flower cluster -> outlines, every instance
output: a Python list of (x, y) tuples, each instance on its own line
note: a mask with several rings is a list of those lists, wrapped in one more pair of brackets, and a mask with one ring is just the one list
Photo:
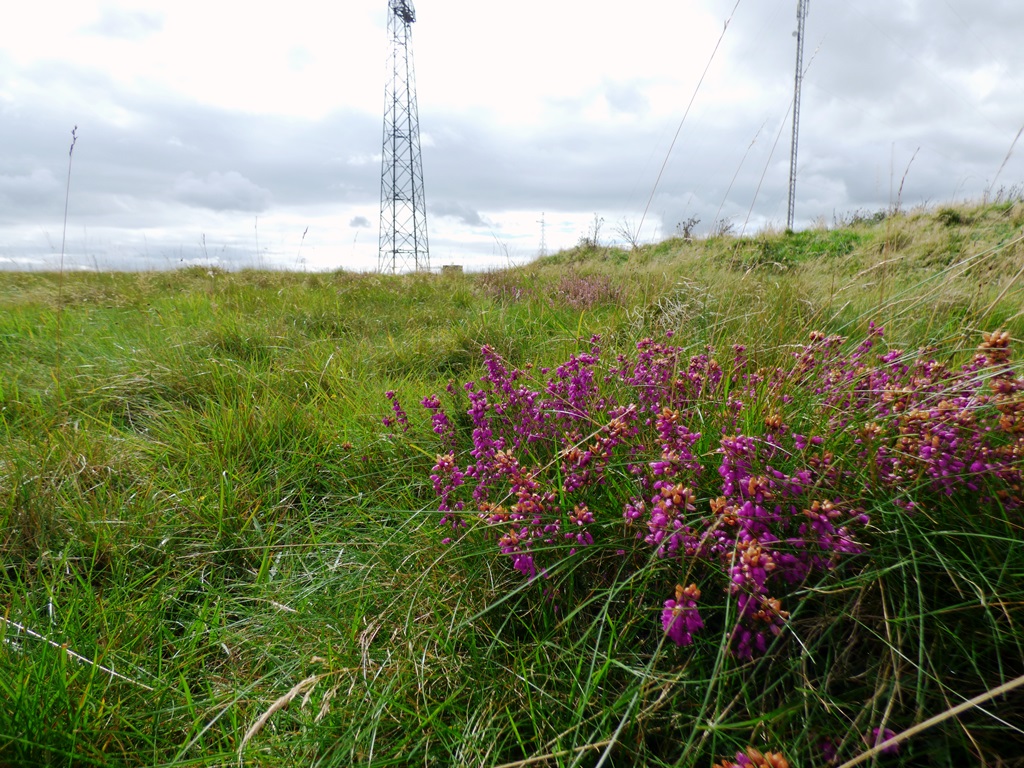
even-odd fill
[(597, 306), (617, 303), (621, 300), (622, 292), (611, 277), (604, 275), (582, 274), (574, 271), (562, 276), (557, 285), (549, 291), (543, 289), (530, 279), (529, 275), (513, 270), (500, 270), (480, 275), (477, 283), (485, 294), (495, 301), (504, 304), (531, 301), (544, 302), (551, 306), (567, 307), (577, 311), (587, 310)]
[(382, 418), (383, 425), (387, 427), (400, 427), (404, 433), (409, 430), (409, 423), (407, 414), (401, 404), (396, 394), (393, 390), (388, 390), (385, 394), (385, 398), (391, 402), (392, 415), (387, 415)]
[[(711, 608), (729, 622), (730, 651), (739, 659), (761, 655), (782, 634), (792, 608), (791, 595), (809, 579), (820, 578), (865, 549), (866, 507), (875, 499), (913, 511), (938, 494), (1017, 508), (1024, 503), (1022, 471), (1024, 460), (1024, 380), (1011, 363), (1007, 333), (987, 333), (974, 358), (955, 369), (926, 352), (878, 351), (885, 332), (872, 324), (865, 339), (851, 349), (844, 338), (817, 333), (794, 353), (790, 366), (756, 369), (744, 347), (734, 347), (724, 369), (710, 347), (692, 355), (670, 341), (641, 340), (633, 353), (602, 365), (600, 338), (553, 369), (511, 368), (491, 347), (483, 347), (484, 375), (447, 394), (466, 398), (469, 429), (458, 433), (438, 394), (423, 399), (440, 448), (431, 478), (446, 526), (482, 525), (515, 569), (530, 579), (546, 575), (554, 564), (598, 543), (638, 564), (648, 562), (641, 550), (653, 551), (664, 570), (666, 587), (681, 578), (697, 580), (663, 602), (662, 629), (679, 646), (694, 643)], [(408, 422), (391, 392), (393, 422), (406, 428)]]
[(997, 502), (1009, 507), (1021, 506), (1024, 450), (1024, 408), (1019, 393), (1024, 390), (1024, 380), (1010, 363), (1009, 336), (1006, 332), (985, 333), (974, 359), (955, 369), (922, 351), (913, 356), (894, 349), (878, 356), (873, 365), (866, 360), (869, 349), (883, 336), (883, 329), (872, 326), (868, 338), (847, 358), (837, 352), (843, 339), (818, 335), (802, 354), (801, 371), (824, 398), (822, 405), (833, 410), (826, 427), (834, 431), (856, 430), (857, 456), (873, 472), (873, 489), (887, 493), (908, 511), (926, 502), (930, 493), (949, 497), (964, 492), (974, 494), (982, 504)]
[(693, 634), (703, 628), (703, 621), (697, 609), (697, 602), (700, 598), (700, 591), (694, 583), (685, 588), (680, 585), (676, 586), (675, 598), (665, 601), (662, 616), (662, 626), (666, 635), (678, 645), (682, 646), (691, 644), (693, 640)]
[[(868, 747), (875, 747), (882, 743), (894, 738), (896, 736), (895, 732), (888, 728), (882, 729), (876, 727), (871, 730), (870, 737), (865, 736), (864, 741)], [(901, 748), (898, 742), (880, 749), (880, 754), (887, 755), (897, 754)]]
[(561, 278), (555, 292), (555, 301), (577, 310), (586, 310), (598, 305), (605, 305), (619, 301), (621, 292), (611, 278), (605, 275), (585, 275), (570, 273)]
[(447, 414), (443, 411), (439, 396), (433, 395), (421, 399), (421, 405), (431, 413), (432, 431), (441, 438), (443, 444), (449, 448), (454, 449), (456, 442), (455, 428)]
[(789, 763), (780, 752), (762, 752), (752, 747), (747, 747), (745, 752), (737, 753), (734, 760), (725, 759), (715, 764), (712, 768), (789, 768)]

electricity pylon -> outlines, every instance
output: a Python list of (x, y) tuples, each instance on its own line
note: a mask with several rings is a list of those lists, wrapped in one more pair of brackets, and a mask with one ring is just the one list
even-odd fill
[(389, 40), (388, 68), (385, 89), (381, 190), (379, 251), (379, 271), (429, 270), (429, 254), (417, 103), (411, 43), (411, 25), (417, 20), (412, 0), (389, 0), (388, 34)]

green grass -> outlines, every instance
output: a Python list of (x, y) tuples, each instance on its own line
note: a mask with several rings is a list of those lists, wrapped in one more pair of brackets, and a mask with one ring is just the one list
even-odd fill
[[(953, 366), (969, 359), (984, 330), (1008, 329), (1018, 350), (1024, 335), (1024, 206), (1002, 202), (861, 219), (833, 229), (662, 243), (627, 252), (588, 246), (507, 271), (461, 276), (178, 272), (135, 274), (0, 274), (0, 765), (226, 765), (323, 765), (708, 765), (748, 746), (783, 751), (792, 766), (821, 766), (817, 745), (824, 734), (845, 734), (844, 759), (864, 749), (859, 735), (882, 722), (904, 728), (1024, 674), (1024, 550), (1020, 512), (937, 498), (924, 514), (910, 516), (886, 499), (872, 499), (871, 547), (834, 578), (804, 584), (786, 637), (763, 658), (743, 663), (724, 654), (721, 629), (682, 649), (664, 641), (657, 615), (670, 587), (656, 561), (618, 559), (598, 546), (565, 563), (544, 583), (525, 583), (486, 537), (471, 531), (458, 545), (442, 545), (430, 475), (438, 447), (418, 399), (480, 376), (485, 343), (518, 368), (558, 365), (600, 333), (609, 359), (667, 331), (696, 354), (710, 344), (725, 363), (739, 343), (762, 368), (784, 363), (813, 329), (858, 338), (876, 321), (892, 348), (930, 347)], [(1024, 692), (1018, 689), (925, 731), (877, 765), (1024, 764)], [(381, 425), (393, 389), (409, 411), (410, 431), (396, 434)]]

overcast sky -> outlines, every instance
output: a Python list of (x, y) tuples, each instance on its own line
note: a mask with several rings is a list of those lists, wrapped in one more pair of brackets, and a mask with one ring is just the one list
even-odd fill
[[(38, 269), (57, 265), (61, 249), (71, 130), (76, 124), (65, 246), (67, 267), (151, 269), (191, 264), (366, 270), (377, 266), (387, 0), (299, 0), (265, 5), (224, 0), (39, 0), (11, 5), (0, 28), (0, 266)], [(520, 0), (512, 4), (465, 0), (417, 0), (413, 39), (432, 263), (480, 269), (527, 260), (546, 250), (573, 245), (602, 218), (599, 238), (609, 243), (640, 227), (640, 241), (659, 240), (693, 217), (701, 234), (723, 221), (748, 234), (786, 222), (797, 0), (636, 0), (624, 5), (573, 0)], [(904, 207), (977, 198), (1024, 182), (1024, 146), (1013, 146), (1024, 123), (1024, 4), (1018, 0), (811, 0), (806, 32), (796, 228), (902, 202)]]

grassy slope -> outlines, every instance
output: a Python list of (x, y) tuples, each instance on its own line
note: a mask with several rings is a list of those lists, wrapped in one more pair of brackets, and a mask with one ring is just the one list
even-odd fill
[[(601, 248), (562, 253), (517, 270), (461, 277), (182, 272), (141, 274), (0, 274), (0, 545), (4, 625), (0, 632), (0, 764), (220, 764), (233, 761), (247, 731), (276, 702), (280, 707), (244, 747), (251, 764), (492, 764), (554, 754), (545, 764), (593, 764), (601, 752), (584, 748), (618, 738), (613, 764), (707, 764), (746, 745), (784, 749), (794, 765), (817, 765), (816, 738), (839, 727), (853, 733), (897, 712), (903, 727), (1021, 673), (1024, 576), (1019, 517), (973, 515), (951, 505), (926, 518), (883, 512), (872, 555), (798, 626), (816, 652), (746, 666), (732, 663), (714, 643), (675, 652), (657, 642), (658, 591), (645, 591), (644, 574), (582, 595), (578, 614), (559, 619), (482, 540), (453, 550), (439, 545), (430, 476), (436, 449), (419, 398), (480, 375), (480, 345), (489, 343), (514, 365), (556, 365), (600, 332), (609, 353), (628, 352), (640, 337), (672, 331), (693, 351), (742, 343), (763, 366), (783, 362), (812, 329), (858, 337), (875, 320), (895, 347), (933, 346), (951, 364), (965, 361), (985, 330), (1005, 328), (1018, 344), (1024, 335), (1022, 204), (961, 207), (851, 223), (839, 229), (649, 245), (631, 254)], [(951, 765), (1021, 756), (1024, 740), (993, 717), (1021, 721), (1020, 692), (929, 732), (887, 764)], [(393, 389), (409, 409), (412, 429), (397, 438), (380, 427)]]

